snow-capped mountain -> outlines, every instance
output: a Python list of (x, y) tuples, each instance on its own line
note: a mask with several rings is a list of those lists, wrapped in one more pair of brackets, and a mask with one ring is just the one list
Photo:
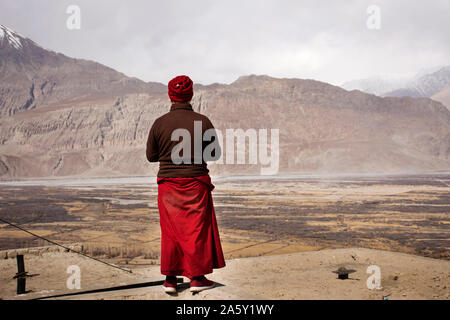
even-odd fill
[(399, 97), (403, 96), (418, 97), (431, 97), (445, 88), (450, 85), (450, 66), (446, 66), (441, 68), (434, 72), (427, 74), (421, 76), (412, 80), (407, 86), (385, 93), (384, 96), (393, 96)]
[(443, 66), (422, 70), (413, 76), (407, 75), (390, 75), (376, 76), (364, 79), (354, 80), (345, 83), (340, 86), (347, 90), (359, 90), (367, 93), (371, 93), (380, 96), (389, 96), (400, 97), (404, 96), (415, 97), (430, 97), (439, 92), (443, 89), (450, 85), (450, 66)]
[(22, 42), (23, 38), (12, 30), (5, 26), (1, 25), (0, 26), (0, 47), (10, 46), (14, 48), (19, 50), (23, 47)]
[(15, 32), (4, 25), (0, 25), (0, 117), (4, 115), (11, 115), (17, 112), (36, 108), (58, 102), (69, 101), (105, 96), (118, 95), (129, 93), (160, 92), (165, 92), (165, 86), (158, 83), (146, 83), (138, 79), (129, 77), (125, 75), (99, 63), (82, 59), (75, 59), (56, 52), (44, 49), (33, 41)]
[(389, 74), (385, 75), (375, 76), (364, 79), (351, 80), (341, 85), (341, 87), (347, 90), (359, 90), (364, 92), (382, 96), (384, 93), (392, 91), (404, 86), (408, 83), (411, 77), (406, 75)]

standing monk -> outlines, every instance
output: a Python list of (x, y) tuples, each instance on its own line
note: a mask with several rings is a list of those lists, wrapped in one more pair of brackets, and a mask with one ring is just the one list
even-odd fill
[(214, 282), (207, 279), (205, 275), (213, 272), (213, 268), (221, 268), (225, 266), (211, 192), (214, 188), (209, 175), (203, 152), (208, 145), (203, 140), (203, 136), (207, 130), (213, 132), (215, 148), (211, 154), (215, 160), (220, 154), (220, 147), (212, 124), (206, 116), (194, 112), (190, 103), (193, 95), (193, 82), (188, 76), (177, 76), (168, 83), (168, 93), (172, 104), (169, 112), (155, 120), (150, 130), (147, 142), (146, 155), (149, 162), (160, 162), (157, 176), (158, 192), (158, 206), (160, 215), (161, 237), (161, 273), (166, 276), (163, 288), (166, 293), (177, 293), (177, 280), (176, 276), (181, 275), (190, 278), (190, 292), (198, 292), (214, 287)]

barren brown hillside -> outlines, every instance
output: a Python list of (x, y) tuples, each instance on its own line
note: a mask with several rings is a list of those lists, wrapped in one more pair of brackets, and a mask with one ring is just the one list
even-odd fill
[[(164, 85), (157, 83), (147, 83), (124, 75), (110, 68), (91, 61), (75, 59), (45, 49), (1, 25), (4, 35), (0, 43), (0, 179), (65, 176), (118, 176), (151, 175), (156, 173), (157, 167), (148, 163), (145, 157), (145, 144), (149, 129), (155, 119), (168, 111), (170, 102)], [(318, 81), (298, 79), (282, 79), (251, 75), (241, 77), (231, 84), (196, 85), (192, 104), (195, 110), (208, 115), (216, 127), (224, 132), (228, 129), (279, 129), (280, 140), (279, 173), (364, 173), (369, 172), (392, 173), (407, 173), (450, 170), (450, 111), (441, 104), (427, 98), (384, 98), (354, 90), (350, 91)], [(214, 164), (210, 166), (212, 174), (260, 174), (260, 165), (226, 165)]]

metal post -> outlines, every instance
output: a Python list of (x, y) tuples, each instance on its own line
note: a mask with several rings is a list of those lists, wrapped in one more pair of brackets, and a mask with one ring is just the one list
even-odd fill
[(22, 294), (26, 293), (26, 275), (24, 263), (24, 259), (23, 255), (17, 255), (17, 264), (18, 268), (17, 277), (17, 294)]

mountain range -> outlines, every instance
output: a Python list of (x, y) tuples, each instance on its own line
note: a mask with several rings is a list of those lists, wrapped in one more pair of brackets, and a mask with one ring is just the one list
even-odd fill
[(431, 97), (433, 100), (441, 102), (444, 105), (449, 109), (450, 109), (450, 85), (439, 92), (435, 94)]
[[(148, 163), (145, 156), (145, 143), (150, 127), (155, 119), (168, 111), (170, 106), (166, 86), (156, 82), (146, 82), (132, 78), (96, 62), (71, 58), (59, 53), (44, 49), (34, 42), (4, 26), (0, 26), (0, 179), (48, 177), (88, 177), (156, 175), (157, 165)], [(246, 75), (229, 84), (194, 85), (193, 109), (208, 116), (216, 127), (224, 132), (228, 128), (279, 129), (280, 149), (280, 173), (397, 173), (450, 170), (450, 111), (441, 103), (426, 97), (382, 97), (356, 90), (349, 91), (320, 81), (286, 78), (275, 78), (263, 75)], [(258, 174), (260, 169), (259, 165), (242, 164), (236, 165), (210, 164), (212, 175), (241, 174)]]
[[(342, 84), (342, 87), (347, 90), (360, 90), (364, 92), (381, 96), (402, 97), (406, 96), (411, 97), (424, 97), (431, 98), (436, 97), (439, 99), (441, 91), (445, 91), (450, 85), (450, 66), (441, 66), (421, 71), (416, 75), (411, 77), (403, 75), (392, 75), (376, 76), (364, 79), (354, 80)], [(450, 108), (449, 104), (445, 105)]]
[(26, 111), (55, 103), (68, 102), (76, 100), (97, 98), (130, 93), (143, 93), (162, 92), (166, 87), (159, 83), (147, 83), (135, 78), (130, 78), (110, 68), (95, 62), (79, 59), (70, 58), (62, 54), (44, 49), (31, 40), (24, 37), (4, 26), (0, 25), (0, 79), (1, 83), (0, 90), (0, 115), (11, 115), (19, 111)]

